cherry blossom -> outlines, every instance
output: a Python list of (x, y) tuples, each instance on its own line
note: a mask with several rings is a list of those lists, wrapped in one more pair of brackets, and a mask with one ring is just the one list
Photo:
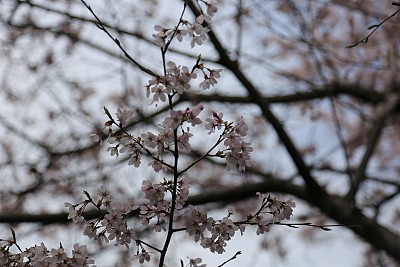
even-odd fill
[(111, 146), (113, 147), (108, 147), (106, 150), (111, 153), (109, 154), (112, 156), (116, 155), (114, 156), (118, 157), (119, 156), (118, 147), (119, 146)]
[(26, 248), (23, 252), (15, 253), (10, 252), (7, 247), (0, 247), (0, 262), (1, 266), (18, 266), (35, 267), (44, 266), (49, 267), (66, 266), (89, 267), (95, 267), (94, 260), (90, 258), (87, 251), (86, 246), (82, 246), (78, 243), (74, 244), (71, 252), (72, 256), (68, 256), (61, 244), (60, 247), (48, 249), (43, 242), (41, 244), (32, 247)]
[(209, 16), (212, 17), (217, 13), (218, 9), (219, 8), (215, 5), (211, 3), (207, 3), (207, 7), (206, 11)]
[(131, 258), (134, 260), (138, 260), (139, 262), (139, 263), (143, 264), (146, 260), (148, 263), (151, 259), (150, 254), (146, 251), (142, 251), (141, 253), (136, 255)]
[(119, 107), (117, 110), (116, 116), (122, 127), (123, 126), (127, 126), (128, 124), (133, 118), (134, 113), (133, 110), (121, 110)]
[[(295, 204), (291, 198), (285, 201), (259, 194), (261, 202), (258, 210), (241, 221), (233, 221), (234, 210), (229, 210), (227, 215), (219, 219), (209, 217), (205, 209), (198, 206), (187, 205), (189, 194), (190, 182), (185, 174), (197, 161), (182, 170), (177, 163), (181, 152), (189, 152), (191, 148), (191, 137), (200, 132), (191, 129), (200, 125), (208, 131), (208, 135), (214, 134), (219, 135), (217, 141), (200, 160), (210, 156), (216, 156), (227, 159), (227, 170), (235, 168), (243, 172), (250, 163), (251, 143), (245, 140), (248, 128), (242, 117), (235, 123), (224, 119), (224, 113), (212, 111), (212, 116), (203, 120), (199, 117), (204, 108), (202, 104), (184, 109), (177, 109), (171, 100), (178, 94), (184, 94), (193, 89), (192, 81), (201, 77), (198, 85), (199, 89), (207, 90), (216, 85), (223, 69), (210, 69), (201, 62), (201, 57), (191, 66), (182, 66), (171, 61), (166, 62), (165, 57), (169, 45), (175, 37), (181, 43), (185, 37), (189, 39), (192, 48), (205, 42), (210, 29), (204, 25), (210, 22), (218, 10), (217, 6), (204, 0), (201, 4), (206, 6), (206, 14), (201, 10), (200, 15), (191, 22), (182, 18), (176, 26), (171, 28), (155, 25), (154, 43), (162, 48), (163, 58), (163, 75), (154, 75), (145, 86), (146, 96), (154, 102), (168, 102), (169, 112), (161, 121), (155, 131), (148, 131), (135, 136), (129, 133), (126, 127), (132, 120), (135, 111), (118, 108), (114, 118), (106, 108), (103, 108), (108, 118), (104, 128), (108, 130), (108, 145), (106, 151), (117, 157), (121, 154), (127, 154), (129, 158), (128, 164), (138, 168), (144, 160), (148, 159), (148, 165), (157, 173), (162, 170), (166, 176), (160, 181), (143, 180), (141, 190), (143, 202), (139, 205), (130, 200), (113, 198), (113, 194), (102, 186), (94, 196), (84, 190), (85, 199), (78, 204), (64, 203), (69, 212), (68, 219), (84, 226), (84, 235), (102, 245), (110, 242), (127, 248), (136, 247), (136, 253), (130, 258), (142, 264), (151, 260), (151, 254), (157, 252), (163, 254), (166, 250), (155, 247), (138, 238), (138, 232), (129, 225), (128, 219), (131, 214), (138, 213), (144, 227), (151, 231), (160, 232), (167, 232), (169, 239), (178, 229), (189, 236), (202, 247), (219, 254), (224, 252), (228, 242), (238, 232), (243, 233), (247, 227), (255, 227), (257, 235), (267, 233), (272, 225), (291, 218)], [(94, 261), (88, 256), (87, 247), (75, 244), (70, 258), (62, 246), (49, 249), (42, 243), (17, 254), (10, 253), (9, 248), (17, 243), (12, 240), (0, 248), (0, 266), (10, 266), (11, 262), (21, 264), (17, 266), (74, 266), (79, 267), (94, 266)], [(84, 211), (89, 205), (99, 212), (99, 217), (88, 221), (84, 219)], [(200, 258), (189, 258), (188, 267), (205, 267)], [(95, 143), (101, 141), (102, 132), (90, 136)], [(175, 158), (173, 165), (166, 160), (165, 153)], [(218, 148), (222, 148), (214, 154), (210, 153)], [(169, 245), (166, 240), (165, 247)]]
[(204, 121), (206, 121), (205, 128), (207, 130), (209, 130), (208, 134), (214, 133), (216, 129), (219, 130), (221, 129), (224, 124), (224, 121), (222, 120), (223, 116), (223, 114), (221, 111), (218, 115), (215, 111), (212, 112), (213, 118), (208, 118)]
[(199, 265), (202, 261), (202, 259), (200, 258), (189, 258), (189, 267), (205, 267), (208, 265), (204, 264)]
[(167, 33), (170, 30), (163, 27), (159, 25), (155, 25), (154, 28), (154, 30), (158, 31), (158, 33), (152, 35), (154, 39), (154, 43), (159, 46), (163, 48), (165, 48), (166, 43)]

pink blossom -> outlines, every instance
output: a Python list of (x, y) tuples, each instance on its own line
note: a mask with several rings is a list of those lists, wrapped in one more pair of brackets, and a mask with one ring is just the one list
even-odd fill
[(154, 39), (155, 37), (154, 43), (159, 46), (163, 48), (165, 48), (166, 43), (165, 41), (167, 36), (167, 32), (170, 30), (162, 27), (163, 26), (157, 25), (154, 28), (158, 33), (152, 35), (153, 37)]
[(90, 134), (89, 137), (91, 137), (91, 138), (94, 143), (101, 142), (101, 139), (100, 134)]
[(149, 162), (148, 166), (151, 166), (155, 172), (159, 172), (161, 170), (165, 173), (169, 172), (168, 171), (168, 167), (163, 164), (160, 160), (159, 160), (154, 159)]
[(139, 262), (139, 263), (143, 264), (146, 260), (148, 263), (151, 259), (150, 254), (146, 251), (143, 250), (142, 253), (135, 255), (131, 258), (134, 260), (138, 260)]
[(193, 136), (188, 130), (190, 129), (188, 128), (186, 132), (182, 133), (182, 135), (178, 136), (178, 148), (188, 152), (190, 151), (190, 147), (189, 138)]
[(184, 113), (182, 110), (171, 110), (170, 113), (170, 117), (168, 117), (164, 120), (163, 127), (164, 125), (169, 129), (175, 130), (182, 122), (183, 117)]
[(208, 132), (209, 136), (211, 133), (215, 132), (215, 128), (216, 129), (220, 130), (221, 129), (224, 122), (222, 119), (223, 118), (223, 114), (221, 111), (218, 115), (217, 113), (213, 111), (212, 113), (213, 117), (211, 118), (207, 118), (206, 120), (205, 129), (210, 131)]
[(211, 17), (208, 15), (202, 14), (196, 18), (196, 22), (200, 24), (201, 24), (205, 21), (209, 23), (210, 21), (211, 23)]
[(43, 242), (42, 242), (40, 246), (35, 246), (34, 249), (35, 250), (33, 260), (36, 261), (42, 261), (46, 259), (48, 254), (47, 249)]
[(154, 93), (153, 96), (153, 100), (154, 102), (158, 102), (160, 99), (163, 103), (164, 102), (167, 100), (165, 87), (161, 85), (157, 85), (159, 86), (154, 86), (151, 88), (150, 88), (152, 93)]
[(207, 3), (207, 7), (206, 11), (209, 16), (212, 17), (213, 17), (218, 10), (218, 7), (216, 5), (209, 3)]
[(146, 132), (148, 133), (142, 133), (141, 136), (144, 141), (144, 145), (150, 148), (155, 148), (157, 146), (158, 138), (156, 135), (150, 132)]
[(201, 119), (197, 117), (201, 112), (204, 108), (204, 106), (200, 104), (201, 105), (199, 105), (193, 109), (191, 109), (193, 110), (187, 109), (185, 113), (186, 115), (186, 119), (189, 124), (190, 122), (192, 126), (194, 126), (202, 123), (202, 121)]
[(189, 267), (205, 267), (208, 265), (204, 264), (199, 265), (202, 261), (202, 259), (200, 258), (189, 258)]
[(243, 119), (243, 117), (242, 116), (234, 128), (234, 130), (238, 135), (242, 136), (242, 137), (247, 135), (248, 128), (246, 124)]
[(117, 159), (119, 155), (118, 148), (118, 146), (113, 146), (115, 147), (109, 147), (105, 150), (111, 153), (109, 154), (112, 156), (116, 155)]
[(118, 120), (122, 126), (127, 126), (128, 123), (132, 120), (134, 112), (131, 110), (122, 110), (119, 108), (118, 107), (116, 115)]
[(53, 249), (55, 248), (51, 249), (51, 253), (52, 257), (51, 258), (51, 262), (60, 262), (64, 261), (67, 257), (67, 255), (65, 253), (63, 248)]

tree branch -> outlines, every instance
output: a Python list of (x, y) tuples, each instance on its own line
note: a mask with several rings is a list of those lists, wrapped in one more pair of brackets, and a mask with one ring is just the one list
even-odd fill
[(360, 188), (360, 184), (366, 179), (365, 172), (368, 164), (379, 141), (380, 136), (382, 131), (389, 116), (393, 113), (394, 109), (398, 106), (399, 101), (399, 97), (395, 95), (390, 94), (386, 103), (381, 105), (381, 111), (376, 118), (373, 126), (371, 130), (368, 134), (368, 142), (366, 146), (365, 152), (359, 165), (357, 169), (349, 191), (347, 197), (354, 200), (357, 192)]
[[(296, 185), (290, 182), (266, 175), (264, 182), (245, 184), (226, 189), (203, 192), (195, 196), (190, 197), (187, 204), (194, 205), (199, 205), (211, 203), (223, 203), (227, 204), (254, 197), (257, 192), (264, 193), (273, 192), (277, 192), (290, 194), (300, 198), (319, 208), (327, 215), (334, 220), (341, 224), (359, 227), (348, 228), (377, 248), (385, 251), (400, 263), (400, 236), (380, 225), (374, 220), (369, 218), (363, 214), (357, 209), (351, 207), (349, 200), (336, 195), (332, 195), (326, 198), (320, 198), (311, 194), (302, 186)], [(60, 213), (58, 214), (43, 214), (39, 215), (25, 214), (4, 214), (0, 215), (0, 223), (15, 223), (30, 222), (46, 224), (57, 223), (67, 223), (72, 221), (67, 220), (68, 213)], [(93, 219), (102, 214), (98, 211), (91, 211), (84, 214), (86, 219)], [(138, 209), (132, 215), (134, 216), (140, 214)]]
[[(295, 92), (297, 93), (283, 95), (263, 96), (262, 95), (263, 101), (273, 104), (281, 104), (302, 102), (325, 98), (332, 96), (349, 96), (367, 103), (374, 105), (378, 104), (385, 100), (385, 96), (384, 94), (361, 86), (356, 84), (337, 84), (337, 83), (318, 88), (316, 88), (309, 91)], [(191, 94), (184, 94), (180, 96), (180, 101), (186, 101), (209, 102), (213, 101), (218, 102), (236, 104), (250, 103), (249, 104), (253, 103), (253, 101), (250, 97), (234, 96), (228, 96), (217, 94), (197, 94), (193, 93)], [(400, 111), (400, 105), (398, 105), (396, 110)], [(397, 87), (392, 89), (396, 91)]]
[[(208, 33), (210, 40), (220, 57), (218, 62), (231, 71), (247, 90), (250, 99), (260, 108), (265, 119), (272, 125), (280, 139), (285, 146), (288, 152), (297, 168), (298, 171), (305, 182), (310, 193), (318, 195), (322, 197), (326, 195), (325, 191), (322, 189), (311, 175), (308, 167), (303, 160), (301, 155), (288, 135), (280, 122), (270, 109), (269, 103), (265, 101), (261, 94), (240, 69), (238, 63), (230, 59), (227, 52), (213, 31), (211, 30)], [(195, 4), (194, 4), (192, 0), (186, 2), (196, 17), (200, 16), (200, 13)], [(206, 21), (203, 26), (211, 29), (211, 27)]]

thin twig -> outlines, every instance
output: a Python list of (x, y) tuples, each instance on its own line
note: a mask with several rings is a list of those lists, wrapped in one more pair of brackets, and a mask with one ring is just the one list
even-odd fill
[(221, 134), (219, 138), (215, 144), (204, 154), (190, 164), (182, 170), (179, 172), (179, 176), (186, 172), (192, 167), (200, 161), (204, 159), (205, 157), (210, 156), (211, 151), (213, 151), (224, 139), (222, 135), (224, 134)]
[[(174, 176), (173, 181), (172, 195), (170, 211), (170, 219), (168, 225), (167, 236), (165, 240), (164, 245), (160, 253), (159, 267), (163, 267), (165, 259), (171, 240), (174, 230), (173, 226), (175, 209), (176, 205), (177, 195), (178, 179), (180, 175), (178, 171), (179, 152), (178, 141), (178, 130), (177, 128), (173, 130), (174, 140), (174, 149), (173, 154), (174, 158), (173, 173)], [(164, 72), (165, 77), (167, 74), (167, 66), (165, 57), (168, 50), (168, 48), (176, 34), (181, 23), (187, 6), (186, 1), (185, 3), (178, 22), (172, 35), (170, 39), (166, 44), (164, 48), (161, 48), (162, 59)], [(169, 106), (170, 110), (173, 110), (174, 106), (172, 99), (175, 94), (170, 95), (168, 97)]]
[(155, 77), (159, 77), (160, 76), (149, 69), (143, 66), (130, 56), (127, 51), (123, 48), (120, 42), (117, 38), (114, 38), (111, 34), (106, 28), (101, 20), (100, 20), (92, 9), (90, 5), (88, 5), (84, 0), (80, 0), (91, 13), (97, 21), (96, 26), (101, 30), (105, 32), (114, 42), (120, 49), (124, 54), (124, 56), (128, 59), (137, 67), (144, 72), (150, 75)]
[(161, 253), (161, 249), (156, 248), (156, 247), (149, 244), (141, 240), (136, 240), (137, 242), (141, 242), (140, 243), (145, 245), (158, 252)]
[[(400, 9), (399, 9), (396, 11), (388, 17), (378, 24), (375, 24), (368, 27), (369, 30), (373, 29), (371, 33), (369, 33), (366, 37), (351, 45), (345, 47), (347, 48), (352, 48), (362, 43), (367, 43), (370, 37), (374, 34), (376, 30), (380, 27), (386, 22), (393, 17), (397, 15), (400, 11)], [(400, 6), (400, 3), (393, 2), (392, 5), (399, 6)]]
[(333, 116), (337, 136), (341, 145), (342, 146), (344, 151), (345, 161), (347, 166), (346, 170), (350, 180), (352, 179), (351, 167), (350, 164), (350, 157), (345, 140), (343, 133), (343, 130), (340, 121), (337, 111), (336, 104), (335, 106), (334, 98), (330, 95), (330, 100)]
[(369, 163), (378, 144), (384, 127), (387, 120), (392, 114), (396, 108), (400, 100), (399, 98), (394, 95), (389, 95), (386, 103), (382, 104), (382, 109), (373, 122), (374, 124), (370, 131), (367, 134), (367, 142), (368, 142), (365, 146), (365, 151), (358, 168), (355, 173), (354, 179), (352, 181), (350, 189), (347, 195), (347, 198), (354, 199), (357, 192), (360, 188), (360, 184), (366, 179), (365, 172)]
[(237, 256), (243, 253), (241, 251), (237, 251), (239, 252), (236, 252), (234, 256), (231, 257), (231, 258), (224, 262), (220, 265), (217, 266), (220, 267), (221, 267), (227, 263), (235, 259), (236, 259)]

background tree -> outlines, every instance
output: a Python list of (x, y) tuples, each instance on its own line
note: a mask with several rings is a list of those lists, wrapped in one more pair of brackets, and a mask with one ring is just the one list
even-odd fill
[[(191, 49), (190, 45), (171, 45), (171, 58), (184, 64), (201, 56), (207, 64), (223, 69), (223, 76), (214, 91), (199, 90), (179, 98), (177, 104), (183, 108), (201, 102), (233, 119), (243, 116), (248, 123), (254, 149), (253, 166), (244, 173), (229, 171), (219, 160), (202, 162), (189, 174), (194, 194), (188, 201), (214, 211), (226, 205), (233, 205), (246, 211), (252, 206), (256, 192), (289, 194), (303, 203), (304, 209), (297, 214), (297, 220), (322, 224), (334, 221), (344, 225), (366, 244), (364, 266), (394, 266), (400, 262), (400, 238), (398, 234), (400, 181), (399, 177), (399, 52), (398, 17), (394, 16), (378, 29), (367, 42), (350, 49), (345, 47), (361, 40), (369, 33), (367, 27), (380, 22), (397, 10), (390, 2), (362, 1), (220, 1), (218, 14), (210, 26), (209, 41), (205, 47)], [(128, 60), (114, 42), (95, 26), (95, 20), (80, 1), (24, 1), (2, 0), (1, 5), (1, 130), (1, 220), (5, 230), (10, 223), (20, 232), (80, 231), (70, 226), (62, 203), (82, 200), (82, 190), (93, 191), (104, 185), (122, 196), (140, 201), (136, 196), (142, 183), (137, 177), (151, 177), (152, 173), (144, 167), (137, 170), (125, 165), (129, 158), (111, 159), (105, 148), (91, 142), (89, 135), (100, 132), (106, 119), (101, 107), (106, 106), (114, 114), (118, 107), (134, 109), (136, 118), (129, 124), (130, 131), (139, 132), (154, 128), (160, 121), (160, 113), (166, 107), (154, 104), (149, 108), (144, 86), (149, 77)], [(134, 59), (151, 71), (161, 67), (159, 47), (153, 43), (154, 25), (174, 25), (181, 8), (171, 9), (172, 2), (155, 1), (98, 1), (90, 3), (105, 25)], [(209, 140), (199, 140), (186, 159), (196, 158)], [(188, 0), (188, 7), (194, 16), (199, 15), (196, 3)], [(311, 238), (319, 234), (308, 229), (300, 232)], [(279, 248), (279, 237), (275, 237), (275, 248)], [(183, 1), (176, 1), (172, 5), (181, 6)], [(281, 250), (281, 256), (291, 251)]]

